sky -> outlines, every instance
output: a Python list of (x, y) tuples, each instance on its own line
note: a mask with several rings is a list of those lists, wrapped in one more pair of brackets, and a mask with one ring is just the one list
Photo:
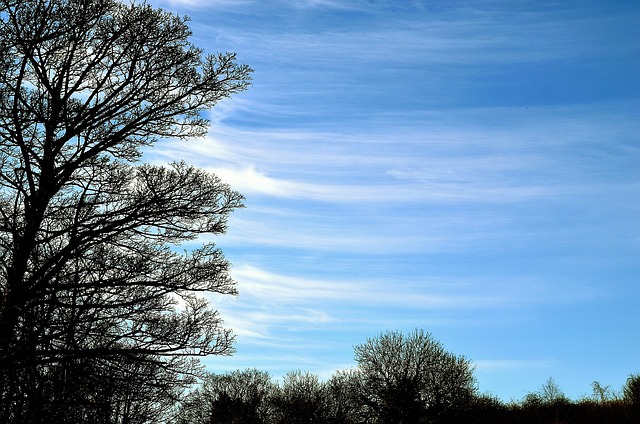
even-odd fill
[(218, 373), (249, 367), (267, 371), (276, 379), (293, 370), (309, 371), (327, 379), (337, 370), (355, 367), (353, 346), (387, 331), (426, 330), (448, 350), (474, 362), (480, 392), (518, 401), (551, 378), (573, 399), (590, 394), (593, 380), (618, 391), (630, 374), (640, 372), (640, 221), (640, 2), (579, 0), (152, 0), (154, 5), (191, 18), (192, 42), (210, 53), (231, 51), (254, 70), (252, 88), (212, 108), (209, 136), (191, 141), (162, 140), (143, 157), (149, 162), (165, 163), (179, 159), (214, 172), (246, 197), (245, 207), (231, 215), (227, 235), (212, 238), (230, 260), (240, 295), (211, 297), (212, 304), (237, 337), (234, 356), (205, 358), (207, 370)]

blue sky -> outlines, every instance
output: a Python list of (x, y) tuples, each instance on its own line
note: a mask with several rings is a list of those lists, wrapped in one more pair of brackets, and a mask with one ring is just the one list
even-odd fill
[(640, 372), (640, 307), (640, 119), (640, 5), (637, 1), (507, 0), (456, 1), (336, 0), (155, 0), (151, 3), (192, 18), (193, 42), (209, 52), (236, 51), (240, 60), (255, 69), (253, 88), (212, 109), (209, 137), (188, 142), (165, 140), (148, 153), (145, 160), (163, 163), (180, 158), (212, 171), (246, 196), (246, 207), (231, 217), (228, 234), (215, 240), (232, 263), (241, 296), (211, 298), (237, 336), (236, 355), (205, 359), (210, 372), (252, 367), (268, 371), (277, 378), (296, 368), (328, 377), (336, 370), (354, 366), (353, 346), (384, 331), (425, 329), (451, 351), (474, 361), (480, 389), (508, 400), (518, 400), (551, 377), (573, 398), (589, 393), (592, 380), (619, 389), (630, 372)]

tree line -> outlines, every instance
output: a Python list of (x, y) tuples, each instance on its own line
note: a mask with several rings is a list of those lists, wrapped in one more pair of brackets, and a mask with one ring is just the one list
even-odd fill
[(640, 386), (640, 375), (631, 375), (619, 393), (611, 393), (603, 398), (599, 382), (592, 383), (593, 394), (577, 400), (571, 400), (561, 393), (556, 397), (547, 397), (546, 382), (538, 392), (529, 393), (520, 401), (504, 402), (491, 395), (474, 393), (467, 402), (438, 412), (430, 411), (428, 404), (411, 414), (406, 412), (392, 417), (396, 408), (411, 402), (412, 397), (397, 400), (396, 406), (392, 403), (383, 405), (390, 410), (372, 408), (368, 398), (371, 389), (361, 386), (359, 369), (337, 372), (328, 381), (320, 381), (317, 375), (308, 372), (294, 371), (287, 374), (281, 383), (274, 382), (269, 373), (255, 369), (248, 369), (219, 374), (209, 374), (199, 388), (185, 398), (174, 421), (180, 424), (195, 423), (201, 424), (260, 423), (313, 423), (348, 424), (363, 423), (403, 424), (420, 423), (489, 424), (513, 423), (538, 424), (629, 424), (639, 422), (640, 412), (638, 393)]
[(619, 392), (597, 382), (592, 383), (593, 394), (575, 401), (568, 398), (551, 378), (537, 391), (529, 393), (519, 402), (513, 401), (506, 403), (493, 396), (479, 393), (474, 375), (472, 363), (462, 356), (457, 356), (444, 350), (443, 346), (421, 329), (405, 335), (394, 331), (383, 333), (355, 347), (356, 366), (351, 369), (337, 372), (326, 381), (321, 381), (317, 375), (308, 372), (294, 371), (286, 374), (281, 382), (274, 381), (268, 373), (255, 369), (238, 370), (222, 374), (209, 374), (198, 388), (186, 396), (177, 413), (176, 423), (215, 424), (247, 423), (264, 424), (306, 423), (349, 424), (405, 424), (422, 423), (483, 424), (520, 423), (543, 424), (636, 423), (640, 418), (640, 374), (631, 374)]

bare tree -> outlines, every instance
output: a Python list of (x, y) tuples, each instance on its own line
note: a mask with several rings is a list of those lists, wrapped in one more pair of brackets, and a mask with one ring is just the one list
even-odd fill
[(317, 375), (307, 372), (303, 372), (298, 370), (289, 372), (284, 376), (283, 383), (278, 389), (273, 401), (275, 410), (274, 423), (281, 424), (315, 423), (324, 422), (327, 414), (326, 401), (326, 396), (324, 384), (320, 381)]
[(205, 56), (187, 40), (190, 35), (187, 19), (141, 4), (124, 4), (115, 0), (0, 0), (0, 370), (0, 395), (11, 406), (0, 421), (16, 420), (44, 387), (41, 379), (93, 359), (108, 367), (110, 362), (150, 363), (169, 373), (168, 381), (179, 382), (198, 368), (193, 356), (231, 354), (233, 337), (200, 293), (236, 294), (235, 285), (228, 273), (229, 264), (213, 243), (182, 253), (176, 247), (203, 234), (223, 234), (228, 214), (242, 205), (242, 197), (212, 175), (180, 162), (164, 168), (139, 163), (142, 149), (165, 137), (187, 139), (205, 134), (208, 122), (201, 114), (221, 100), (248, 88), (251, 69), (237, 63), (232, 53)]
[(272, 410), (272, 397), (276, 388), (268, 373), (254, 369), (241, 370), (222, 374), (211, 374), (206, 377), (200, 387), (188, 395), (182, 406), (178, 422), (186, 424), (211, 424), (215, 423), (226, 424), (262, 424), (269, 423)]
[(329, 380), (325, 383), (326, 409), (326, 422), (334, 424), (352, 424), (369, 422), (368, 411), (365, 405), (362, 404), (360, 395), (363, 391), (361, 373), (356, 369), (349, 369), (347, 370), (340, 370), (333, 374)]
[(535, 392), (531, 392), (526, 395), (523, 401), (524, 405), (542, 405), (565, 404), (569, 402), (569, 400), (563, 392), (559, 385), (555, 381), (552, 377), (549, 377), (545, 383), (541, 386), (539, 391)]
[(452, 411), (468, 406), (476, 390), (472, 364), (465, 358), (447, 352), (440, 343), (434, 340), (431, 335), (418, 329), (407, 336), (400, 332), (386, 332), (355, 347), (355, 356), (362, 380), (360, 384), (362, 401), (369, 409), (372, 416), (382, 423), (407, 423), (436, 422)]

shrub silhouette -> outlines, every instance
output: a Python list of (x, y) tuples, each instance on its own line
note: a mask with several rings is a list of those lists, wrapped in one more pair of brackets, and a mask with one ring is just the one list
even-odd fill
[(623, 388), (623, 401), (627, 404), (630, 411), (630, 415), (636, 420), (640, 419), (640, 374), (631, 374), (628, 378)]

